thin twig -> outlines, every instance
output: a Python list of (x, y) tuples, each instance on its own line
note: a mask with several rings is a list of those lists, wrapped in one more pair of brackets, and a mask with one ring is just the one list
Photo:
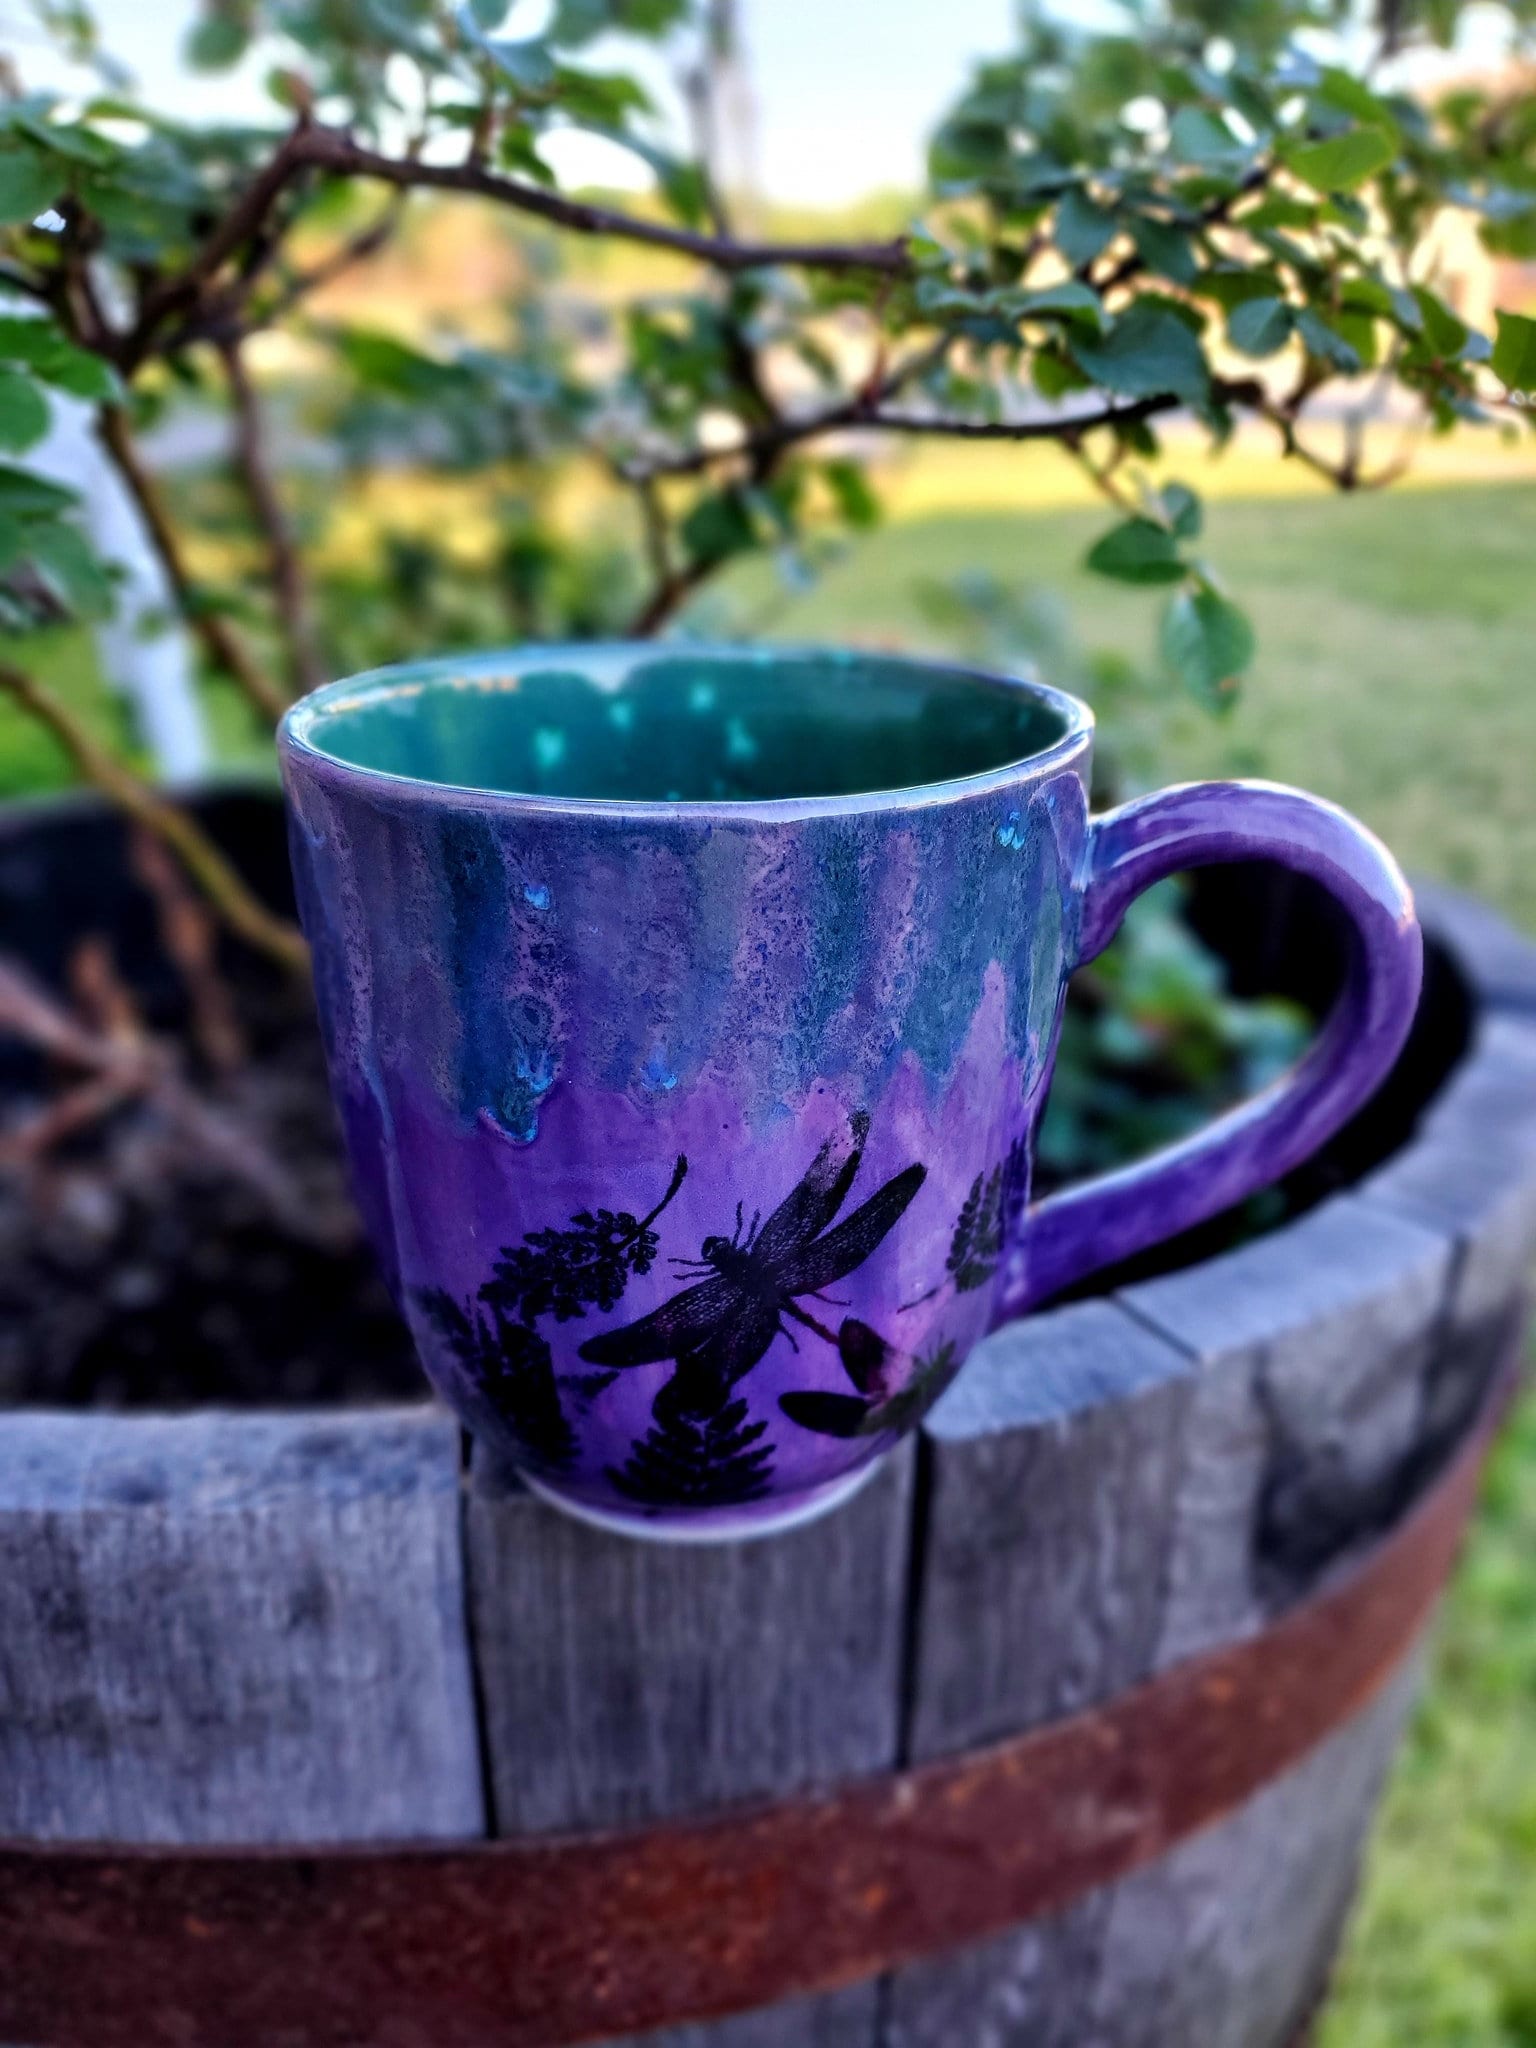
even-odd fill
[(1131, 515), (1137, 515), (1142, 509), (1115, 479), (1114, 472), (1124, 451), (1123, 443), (1107, 463), (1101, 464), (1095, 461), (1079, 437), (1073, 436), (1062, 444), (1098, 491), (1119, 510)]
[(715, 558), (700, 557), (671, 572), (659, 583), (625, 627), (625, 637), (639, 639), (654, 637), (681, 607), (688, 597), (713, 575), (723, 563)]
[(157, 342), (159, 353), (169, 354), (203, 340), (224, 346), (273, 326), (319, 290), (381, 251), (397, 231), (410, 195), (404, 189), (393, 193), (376, 219), (304, 270), (281, 275), (276, 289), (251, 306), (250, 282), (240, 279), (205, 304), (197, 303), (184, 319)]
[(408, 199), (408, 193), (401, 189), (393, 193), (377, 218), (307, 269), (285, 278), (275, 298), (262, 304), (255, 324), (269, 327), (303, 301), (359, 263), (369, 260), (382, 250), (398, 230)]
[(891, 369), (873, 377), (855, 394), (819, 411), (795, 418), (778, 414), (769, 424), (747, 433), (736, 443), (719, 447), (701, 447), (645, 461), (618, 465), (615, 472), (622, 481), (637, 485), (663, 478), (697, 475), (724, 464), (740, 462), (755, 472), (762, 459), (776, 456), (789, 447), (842, 430), (878, 424), (881, 406), (941, 360), (951, 344), (947, 335), (937, 343), (912, 354)]
[(302, 117), (252, 180), (240, 193), (207, 239), (182, 270), (159, 280), (144, 297), (133, 331), (124, 344), (125, 367), (132, 369), (148, 355), (165, 320), (189, 307), (235, 253), (260, 230), (285, 189), (302, 174), (308, 164), (307, 140), (313, 131), (307, 115)]
[(233, 401), (236, 465), (267, 549), (269, 579), (287, 650), (291, 682), (297, 695), (311, 690), (325, 680), (325, 670), (316, 639), (304, 568), (267, 457), (265, 422), (260, 401), (238, 341), (228, 341), (220, 351)]
[(132, 835), (130, 854), (134, 874), (155, 901), (161, 946), (176, 968), (187, 993), (192, 1040), (212, 1070), (222, 1074), (237, 1072), (247, 1061), (247, 1044), (233, 993), (219, 967), (217, 929), (209, 909), (165, 845), (151, 833), (137, 828)]
[(186, 1081), (176, 1045), (150, 1034), (105, 942), (93, 939), (78, 947), (71, 963), (71, 982), (82, 1016), (73, 1014), (14, 961), (0, 956), (0, 1027), (86, 1076), (18, 1127), (0, 1134), (0, 1168), (36, 1168), (57, 1143), (133, 1099), (151, 1104), (189, 1157), (203, 1167), (212, 1166), (252, 1191), (287, 1234), (302, 1242), (337, 1251), (355, 1242), (355, 1218), (319, 1211), (298, 1177), (247, 1123), (220, 1108)]
[(184, 616), (213, 662), (236, 681), (255, 710), (270, 723), (275, 723), (286, 707), (287, 698), (260, 666), (228, 621), (201, 602), (182, 553), (181, 543), (158, 485), (144, 462), (133, 437), (126, 412), (119, 406), (107, 405), (98, 413), (99, 437), (134, 500)]
[(21, 670), (0, 663), (0, 688), (59, 741), (81, 774), (131, 818), (161, 839), (183, 865), (232, 932), (285, 968), (300, 973), (308, 967), (308, 952), (298, 929), (263, 906), (224, 855), (187, 813), (152, 788), (95, 740), (74, 714), (53, 692)]

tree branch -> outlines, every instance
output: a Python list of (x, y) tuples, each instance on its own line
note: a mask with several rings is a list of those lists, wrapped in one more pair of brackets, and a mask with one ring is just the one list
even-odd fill
[(318, 126), (303, 132), (299, 160), (337, 175), (362, 176), (409, 189), (433, 189), (475, 194), (579, 234), (611, 236), (682, 255), (726, 271), (781, 265), (817, 269), (905, 274), (911, 266), (905, 239), (857, 243), (749, 241), (677, 228), (617, 210), (579, 201), (537, 185), (490, 172), (472, 163), (438, 164), (396, 158), (361, 145), (340, 131)]
[(776, 265), (905, 275), (911, 266), (905, 238), (867, 243), (759, 242), (688, 230), (574, 199), (529, 182), (494, 173), (473, 159), (455, 164), (436, 164), (387, 154), (361, 144), (346, 133), (305, 119), (299, 121), (236, 200), (184, 269), (161, 280), (145, 295), (134, 328), (121, 345), (122, 366), (130, 370), (147, 358), (167, 320), (190, 309), (233, 256), (264, 231), (270, 213), (287, 187), (312, 169), (336, 176), (370, 178), (403, 190), (444, 190), (476, 195), (578, 234), (620, 238), (694, 259), (726, 272)]
[(288, 185), (301, 175), (308, 164), (308, 140), (314, 131), (307, 117), (302, 117), (243, 191), (184, 269), (158, 281), (144, 297), (135, 326), (123, 345), (123, 364), (130, 372), (147, 357), (165, 320), (191, 306), (206, 285), (212, 282), (229, 258), (262, 229), (270, 212)]
[(301, 973), (308, 965), (308, 951), (298, 929), (262, 905), (227, 859), (188, 814), (157, 792), (96, 741), (68, 707), (54, 693), (25, 672), (0, 663), (0, 687), (21, 709), (54, 735), (82, 776), (129, 816), (158, 837), (179, 860), (231, 930), (287, 970)]
[(187, 623), (215, 664), (234, 679), (257, 712), (269, 723), (276, 723), (288, 700), (261, 668), (227, 620), (202, 605), (182, 554), (181, 544), (157, 484), (142, 460), (125, 412), (120, 406), (103, 406), (97, 420), (102, 443), (131, 493)]
[(666, 477), (696, 475), (732, 461), (755, 463), (764, 456), (841, 430), (864, 430), (897, 434), (998, 441), (1069, 440), (1100, 428), (1134, 423), (1186, 405), (1184, 400), (1172, 395), (1109, 404), (1092, 413), (1053, 416), (1027, 421), (979, 421), (891, 411), (877, 396), (859, 395), (815, 413), (780, 422), (727, 448), (702, 448), (619, 470), (631, 484)]
[(306, 580), (291, 528), (267, 460), (265, 426), (259, 397), (252, 383), (239, 342), (230, 340), (220, 350), (234, 405), (236, 464), (267, 548), (269, 577), (288, 652), (290, 675), (296, 695), (312, 690), (325, 680), (325, 670), (315, 637)]

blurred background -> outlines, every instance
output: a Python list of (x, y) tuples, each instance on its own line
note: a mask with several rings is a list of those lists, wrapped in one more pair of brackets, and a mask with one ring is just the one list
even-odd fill
[[(1413, 467), (1389, 491), (1341, 491), (1254, 421), (1217, 446), (1197, 422), (1173, 419), (1145, 464), (1150, 489), (1175, 476), (1207, 502), (1212, 559), (1252, 622), (1257, 650), (1240, 692), (1218, 712), (1169, 682), (1145, 591), (1084, 566), (1106, 523), (1102, 490), (1066, 448), (897, 437), (858, 447), (836, 530), (741, 551), (677, 608), (673, 629), (964, 651), (998, 663), (1033, 662), (1105, 711), (1114, 789), (1235, 771), (1295, 782), (1340, 801), (1380, 832), (1408, 866), (1474, 890), (1536, 932), (1536, 441), (1515, 422), (1469, 422), (1415, 445)], [(369, 256), (310, 293), (301, 323), (273, 324), (246, 351), (294, 539), (309, 569), (310, 678), (429, 649), (624, 628), (641, 603), (632, 506), (614, 500), (561, 410), (571, 355), (599, 366), (628, 305), (687, 286), (686, 264), (632, 244), (563, 239), (497, 209), (420, 195)], [(1372, 1860), (1368, 1885), (1322, 2040), (1326, 2048), (1536, 2048), (1536, 1415), (1528, 1409), (1504, 1448)], [(928, 137), (986, 57), (1009, 46), (1016, 23), (1006, 0), (739, 0), (717, 60), (715, 164), (740, 228), (776, 238), (873, 239), (902, 231), (922, 209)], [(1142, 1147), (1265, 1077), (1297, 1043), (1285, 1006), (1230, 1006), (1174, 920), (1150, 914), (1109, 959), (1113, 1015), (1079, 1019), (1046, 1140), (1046, 1167), (1065, 1176)], [(139, 596), (126, 622), (27, 624), (13, 649), (91, 734), (148, 774), (273, 776), (270, 742), (244, 694), (175, 627), (132, 507), (98, 512)], [(104, 0), (92, 31), (3, 0), (0, 49), (28, 91), (111, 92), (104, 51), (171, 120), (272, 126), (285, 86), (246, 37), (241, 10)], [(162, 373), (141, 410), (139, 443), (179, 521), (199, 599), (277, 660), (263, 596), (269, 546), (232, 471), (229, 407), (198, 375)], [(1470, 326), (1492, 331), (1494, 307), (1536, 310), (1536, 255), (1487, 248), (1470, 217), (1449, 206), (1434, 228), (1441, 297)], [(1463, 9), (1446, 47), (1407, 50), (1376, 81), (1430, 104), (1472, 81), (1529, 83), (1506, 9)], [(1361, 376), (1313, 414), (1313, 446), (1390, 464), (1416, 426), (1400, 397)], [(631, 148), (573, 131), (543, 145), (563, 188), (649, 207), (659, 173)], [(31, 799), (79, 778), (56, 734), (0, 703), (0, 797)], [(95, 492), (101, 458), (63, 404), (39, 459), (64, 483)], [(349, 193), (299, 231), (309, 261), (370, 227), (379, 203)], [(690, 88), (658, 46), (625, 59), (667, 119), (686, 126)], [(1337, 21), (1317, 28), (1318, 48), (1348, 64), (1366, 32)], [(472, 381), (441, 367), (448, 333), (483, 353)], [(549, 10), (528, 0), (497, 33), (536, 39)], [(411, 96), (403, 83), (384, 138), (407, 146)], [(853, 349), (830, 318), (820, 345)], [(511, 446), (497, 404), (522, 421)]]

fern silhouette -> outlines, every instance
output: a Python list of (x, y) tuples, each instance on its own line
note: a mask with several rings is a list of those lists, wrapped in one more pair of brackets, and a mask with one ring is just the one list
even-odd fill
[(504, 1247), (479, 1294), (493, 1310), (512, 1319), (530, 1323), (548, 1313), (561, 1322), (584, 1317), (589, 1307), (611, 1312), (623, 1294), (631, 1274), (649, 1274), (660, 1242), (653, 1226), (680, 1189), (688, 1169), (687, 1157), (679, 1155), (667, 1190), (653, 1209), (643, 1217), (605, 1208), (575, 1213), (566, 1229), (542, 1228), (526, 1234), (522, 1246)]
[(1026, 1209), (1030, 1174), (1028, 1141), (1016, 1138), (1000, 1164), (975, 1176), (955, 1223), (947, 1256), (945, 1277), (911, 1301), (902, 1304), (903, 1312), (935, 1299), (948, 1284), (958, 1293), (976, 1291), (994, 1277), (1005, 1246), (1018, 1236)]
[(567, 1469), (575, 1458), (579, 1443), (562, 1407), (549, 1346), (535, 1330), (511, 1320), (494, 1308), (466, 1308), (442, 1289), (421, 1289), (416, 1296), (424, 1314), (496, 1411), (530, 1466), (557, 1474)]
[(647, 1436), (635, 1442), (623, 1468), (608, 1467), (607, 1476), (615, 1490), (629, 1500), (647, 1506), (708, 1508), (743, 1505), (766, 1495), (772, 1482), (772, 1446), (758, 1442), (768, 1427), (764, 1421), (749, 1423), (747, 1401), (737, 1398), (704, 1413), (658, 1396)]
[(1002, 1247), (1002, 1207), (1003, 1171), (1000, 1165), (987, 1174), (977, 1174), (956, 1221), (945, 1266), (957, 1292), (975, 1291), (993, 1276)]

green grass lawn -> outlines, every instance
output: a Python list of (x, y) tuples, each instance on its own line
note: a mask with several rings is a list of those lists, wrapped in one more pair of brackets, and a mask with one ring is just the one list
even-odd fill
[[(1256, 618), (1261, 653), (1244, 702), (1220, 726), (1191, 710), (1171, 723), (1165, 752), (1168, 779), (1240, 768), (1303, 784), (1348, 804), (1383, 834), (1408, 864), (1478, 890), (1536, 931), (1536, 486), (1530, 480), (1441, 484), (1353, 501), (1309, 495), (1230, 497), (1210, 510), (1209, 554)], [(1322, 2032), (1323, 2048), (1536, 2048), (1536, 1408), (1528, 1406), (1497, 1460), (1479, 1530), (1449, 1610), (1431, 1691), (1394, 1784), (1336, 1999)], [(813, 591), (774, 610), (776, 634), (914, 644), (934, 637), (911, 593), (915, 583), (976, 569), (1063, 589), (1085, 642), (1150, 660), (1158, 593), (1123, 590), (1081, 573), (1081, 555), (1110, 515), (1070, 501), (1042, 508), (917, 511), (858, 545)], [(58, 770), (49, 749), (0, 706), (0, 794), (53, 779)], [(110, 716), (90, 661), (76, 647), (56, 679), (94, 716)], [(771, 598), (771, 577), (754, 569), (737, 587), (749, 610)], [(220, 728), (232, 732), (239, 714), (226, 706)]]

